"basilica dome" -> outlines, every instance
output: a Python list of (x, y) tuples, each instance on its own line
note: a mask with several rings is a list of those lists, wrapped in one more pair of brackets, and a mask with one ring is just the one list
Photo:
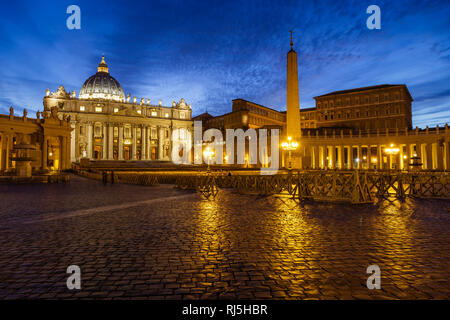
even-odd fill
[(98, 67), (97, 73), (88, 78), (84, 83), (81, 89), (79, 97), (81, 99), (106, 99), (110, 100), (123, 101), (125, 97), (124, 92), (118, 81), (109, 74), (108, 67), (102, 55), (102, 59)]

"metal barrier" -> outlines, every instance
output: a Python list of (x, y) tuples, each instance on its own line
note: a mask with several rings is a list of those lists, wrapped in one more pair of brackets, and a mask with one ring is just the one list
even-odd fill
[[(207, 199), (215, 198), (220, 188), (231, 188), (242, 194), (265, 196), (276, 194), (286, 193), (298, 200), (333, 201), (342, 201), (356, 204), (373, 203), (374, 197), (395, 197), (401, 199), (408, 197), (425, 198), (450, 198), (450, 175), (446, 172), (401, 172), (348, 170), (342, 171), (313, 170), (309, 171), (292, 171), (287, 174), (267, 175), (229, 175), (211, 172), (192, 174), (169, 175), (150, 173), (114, 173), (114, 182), (143, 185), (155, 185), (159, 183), (171, 183), (184, 190), (192, 190), (200, 193)], [(98, 180), (102, 180), (102, 172), (77, 171), (80, 175)]]

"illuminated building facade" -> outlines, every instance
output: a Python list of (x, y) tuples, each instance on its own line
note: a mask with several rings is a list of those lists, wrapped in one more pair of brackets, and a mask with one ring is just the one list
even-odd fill
[[(367, 96), (369, 91), (374, 92), (379, 95), (388, 92), (388, 98), (393, 94), (394, 99), (396, 90), (408, 99), (407, 110), (402, 111), (404, 115), (400, 119), (395, 107), (405, 102), (392, 103), (391, 109), (393, 114), (387, 114), (384, 104), (379, 104), (378, 113), (384, 112), (383, 116), (376, 117), (377, 105), (373, 108), (356, 105), (344, 110), (350, 110), (349, 122), (339, 123), (332, 118), (322, 118), (322, 111), (318, 112), (317, 108), (300, 109), (301, 132), (300, 145), (298, 153), (302, 158), (302, 168), (340, 168), (344, 169), (357, 168), (395, 168), (408, 169), (412, 157), (419, 157), (424, 169), (450, 170), (450, 130), (448, 126), (422, 129), (416, 128), (411, 128), (411, 101), (407, 92), (406, 86), (401, 85), (368, 90), (364, 88), (351, 90), (354, 96)], [(286, 136), (285, 128), (286, 124), (286, 112), (281, 112), (241, 99), (234, 99), (233, 104), (233, 112), (215, 117), (208, 114), (203, 114), (193, 118), (193, 120), (202, 121), (204, 130), (211, 128), (216, 128), (221, 130), (241, 128), (279, 128), (282, 136)], [(399, 148), (398, 154), (391, 156), (384, 152), (392, 144)], [(365, 112), (369, 109), (369, 115), (375, 115), (373, 120), (366, 118)], [(388, 127), (395, 123), (397, 127)], [(335, 115), (341, 111), (334, 111)], [(332, 111), (326, 112), (329, 116)]]
[[(301, 158), (296, 168), (311, 169), (356, 169), (410, 169), (414, 160), (421, 169), (450, 170), (450, 131), (447, 124), (443, 127), (421, 129), (412, 127), (412, 119), (411, 104), (413, 100), (405, 84), (393, 85), (380, 85), (333, 92), (315, 97), (316, 107), (300, 109), (300, 129), (299, 148), (293, 154), (293, 158)], [(216, 128), (221, 130), (241, 128), (245, 130), (251, 128), (279, 128), (281, 132), (281, 139), (287, 140), (287, 112), (278, 111), (243, 99), (234, 99), (231, 113), (215, 117), (206, 113), (193, 118), (203, 123), (203, 129)], [(292, 81), (288, 89), (288, 96), (295, 100), (298, 89), (293, 88)], [(288, 66), (291, 65), (291, 77), (295, 77), (291, 53), (292, 47), (288, 57)], [(286, 153), (281, 151), (282, 166), (286, 167)], [(389, 149), (397, 150), (394, 154), (388, 153)], [(289, 95), (289, 90), (294, 90), (293, 94)], [(291, 107), (296, 103), (291, 101)]]
[(178, 103), (174, 101), (170, 107), (162, 105), (161, 100), (157, 105), (151, 104), (149, 98), (137, 101), (136, 97), (131, 98), (129, 94), (125, 95), (120, 83), (109, 74), (109, 70), (103, 56), (96, 73), (86, 80), (81, 89), (78, 98), (75, 91), (68, 93), (62, 85), (57, 91), (52, 93), (47, 89), (43, 102), (46, 111), (54, 107), (58, 107), (58, 114), (62, 117), (70, 117), (72, 129), (70, 151), (72, 161), (77, 161), (81, 158), (88, 158), (92, 160), (152, 160), (171, 161), (172, 135), (173, 130), (178, 133), (174, 140), (186, 140), (192, 133), (191, 107), (182, 98)]
[(70, 138), (72, 129), (67, 115), (61, 118), (58, 116), (56, 107), (42, 113), (36, 112), (36, 119), (28, 118), (27, 111), (24, 110), (23, 116), (15, 116), (13, 108), (11, 106), (9, 115), (0, 115), (0, 172), (5, 174), (17, 171), (19, 164), (19, 159), (29, 163), (29, 174), (39, 173), (62, 170), (70, 168)]

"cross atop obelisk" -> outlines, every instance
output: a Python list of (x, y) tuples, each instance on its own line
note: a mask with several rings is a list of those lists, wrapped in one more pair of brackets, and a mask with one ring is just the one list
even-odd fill
[(293, 48), (293, 32), (295, 31), (291, 30), (289, 32), (291, 33), (290, 38), (290, 44), (292, 50)]

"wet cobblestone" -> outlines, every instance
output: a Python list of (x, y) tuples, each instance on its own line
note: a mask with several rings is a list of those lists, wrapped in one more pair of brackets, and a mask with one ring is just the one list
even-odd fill
[[(295, 299), (442, 299), (450, 297), (450, 283), (448, 279), (450, 256), (450, 200), (408, 200), (404, 202), (381, 200), (374, 206), (353, 206), (341, 204), (298, 204), (289, 198), (244, 196), (223, 189), (214, 201), (203, 200), (199, 195), (178, 190), (168, 185), (149, 187), (116, 184), (105, 186), (98, 182), (72, 176), (72, 182), (66, 185), (0, 186), (0, 298), (81, 299)], [(375, 263), (381, 268), (381, 290), (368, 290), (366, 268)], [(67, 290), (68, 265), (78, 265), (81, 269), (81, 290)]]

